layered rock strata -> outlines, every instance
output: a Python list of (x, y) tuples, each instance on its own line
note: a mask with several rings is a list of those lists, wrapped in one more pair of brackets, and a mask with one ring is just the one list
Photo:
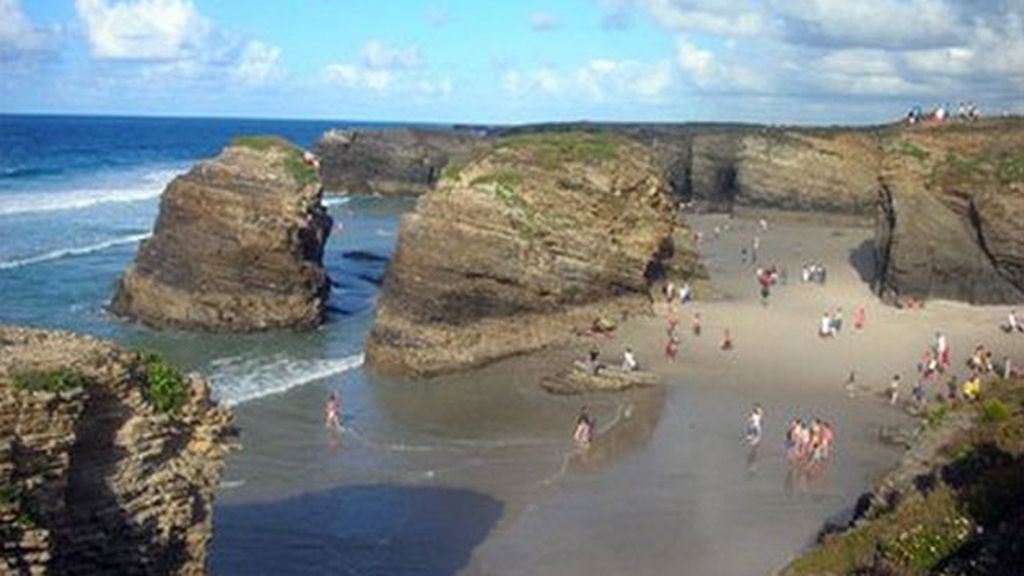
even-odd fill
[(243, 332), (286, 328), (309, 329), (322, 323), (330, 285), (322, 265), (323, 248), (332, 224), (321, 201), (321, 186), (315, 169), (303, 162), (302, 151), (278, 138), (241, 137), (214, 158), (198, 164), (187, 173), (174, 179), (164, 192), (153, 236), (142, 243), (134, 263), (119, 281), (110, 309), (114, 313), (154, 326), (210, 331)]
[(468, 367), (565, 341), (576, 331), (588, 329), (596, 318), (618, 319), (628, 314), (649, 310), (649, 283), (661, 277), (674, 252), (675, 209), (668, 187), (658, 173), (648, 149), (628, 139), (606, 134), (558, 134), (509, 137), (495, 141), (488, 153), (448, 175), (436, 189), (421, 197), (414, 213), (404, 217), (396, 251), (379, 298), (377, 319), (367, 344), (367, 360), (374, 366), (421, 376)]
[(431, 189), (440, 178), (444, 169), (450, 162), (463, 163), (472, 151), (483, 142), (480, 132), (476, 131), (395, 129), (367, 131), (329, 130), (317, 144), (316, 152), (320, 156), (325, 189), (337, 192), (390, 195), (415, 195), (424, 193)]
[[(211, 403), (206, 382), (195, 376), (187, 378), (182, 404), (166, 414), (156, 409), (149, 393), (147, 368), (139, 355), (95, 339), (66, 334), (0, 326), (0, 541), (0, 572), (14, 574), (203, 574), (212, 526), (212, 498), (222, 472), (224, 455), (234, 443), (231, 413)], [(74, 374), (76, 379), (61, 389), (27, 389), (18, 376), (30, 372)]]
[(1001, 123), (988, 123), (977, 126), (955, 126), (893, 131), (883, 142), (886, 152), (879, 182), (876, 251), (879, 268), (874, 288), (887, 300), (942, 298), (985, 304), (1024, 302), (1024, 129)]

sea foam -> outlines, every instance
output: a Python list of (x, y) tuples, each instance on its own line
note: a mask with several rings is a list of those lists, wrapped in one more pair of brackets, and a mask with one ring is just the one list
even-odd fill
[(30, 192), (17, 192), (0, 194), (0, 216), (85, 209), (99, 204), (134, 202), (152, 199), (160, 196), (165, 187), (179, 172), (175, 170), (155, 170), (142, 176), (138, 186), (127, 187), (91, 188)]
[(108, 249), (120, 245), (136, 243), (149, 237), (151, 233), (140, 233), (83, 246), (59, 249), (33, 256), (5, 261), (0, 261), (0, 270), (14, 269), (64, 258), (84, 255)]
[(361, 367), (365, 356), (361, 353), (337, 359), (297, 359), (284, 354), (278, 354), (269, 358), (235, 357), (217, 360), (211, 363), (212, 372), (211, 379), (216, 397), (227, 406), (232, 406), (255, 399), (284, 392), (292, 388), (340, 374)]

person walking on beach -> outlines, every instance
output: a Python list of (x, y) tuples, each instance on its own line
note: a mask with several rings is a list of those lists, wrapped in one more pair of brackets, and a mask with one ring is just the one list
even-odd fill
[(823, 314), (820, 322), (819, 331), (819, 337), (824, 338), (828, 338), (833, 336), (832, 327), (832, 319), (830, 313), (826, 310)]
[(842, 328), (843, 322), (843, 312), (842, 307), (837, 307), (834, 312), (832, 318), (832, 328), (835, 335), (838, 335)]
[(692, 298), (692, 290), (688, 282), (684, 282), (684, 284), (680, 287), (679, 292), (679, 299), (681, 307), (686, 305)]
[(761, 440), (762, 434), (763, 410), (760, 404), (755, 404), (747, 418), (746, 442), (752, 446), (757, 446)]
[(939, 366), (942, 371), (949, 367), (949, 348), (946, 336), (941, 332), (936, 332), (935, 348)]
[(328, 398), (325, 405), (325, 426), (329, 428), (337, 429), (341, 428), (341, 404), (338, 395), (333, 391)]
[(898, 400), (900, 381), (901, 383), (901, 377), (899, 374), (895, 374), (889, 384), (888, 391), (888, 396), (890, 405), (896, 405)]
[(585, 449), (589, 447), (593, 440), (594, 430), (593, 421), (589, 415), (585, 406), (580, 409), (573, 435), (573, 439), (578, 448)]
[(753, 238), (751, 246), (752, 246), (751, 255), (751, 262), (752, 264), (757, 262), (759, 248), (760, 248), (761, 241), (759, 236), (755, 235)]
[(723, 351), (731, 351), (734, 347), (729, 328), (724, 328), (724, 336), (722, 341), (719, 348)]
[(693, 314), (692, 325), (692, 332), (695, 337), (699, 337), (701, 334), (701, 317), (700, 313), (695, 311)]
[(675, 362), (678, 350), (678, 346), (679, 342), (677, 337), (674, 334), (669, 337), (667, 341), (665, 350), (666, 356), (670, 362)]

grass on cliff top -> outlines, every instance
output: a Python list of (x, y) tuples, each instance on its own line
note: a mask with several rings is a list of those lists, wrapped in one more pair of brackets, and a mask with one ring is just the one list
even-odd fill
[(827, 536), (823, 543), (791, 563), (783, 573), (790, 575), (886, 573), (914, 575), (940, 573), (950, 561), (975, 559), (982, 549), (988, 558), (1002, 566), (1024, 565), (1024, 540), (1018, 538), (1024, 519), (1024, 381), (994, 381), (984, 386), (982, 402), (948, 409), (971, 411), (976, 425), (942, 450), (948, 460), (931, 474), (914, 480), (918, 488), (870, 521), (836, 535)]
[(144, 378), (145, 382), (144, 393), (147, 399), (157, 412), (175, 415), (185, 403), (188, 393), (186, 380), (179, 370), (155, 353), (149, 352), (141, 355), (141, 362), (144, 369)]
[(997, 182), (1003, 185), (1009, 185), (1015, 183), (1024, 183), (1024, 149), (1011, 149), (998, 151), (988, 151), (977, 154), (967, 155), (949, 151), (943, 163), (936, 166), (933, 175), (933, 180), (940, 181), (966, 182), (977, 184), (987, 182)]
[(512, 150), (524, 152), (546, 168), (557, 168), (562, 164), (568, 162), (597, 162), (615, 159), (624, 140), (622, 136), (608, 133), (568, 132), (566, 133), (548, 133), (528, 134), (505, 137), (495, 143), (495, 150)]
[(303, 162), (303, 153), (301, 149), (285, 139), (278, 136), (266, 135), (246, 135), (233, 138), (230, 145), (234, 147), (246, 148), (258, 151), (280, 150), (285, 153), (283, 169), (298, 183), (304, 185), (315, 182), (319, 179), (317, 169)]
[(15, 389), (24, 391), (57, 393), (89, 385), (90, 379), (79, 371), (68, 368), (62, 368), (53, 370), (28, 370), (13, 372), (12, 381)]

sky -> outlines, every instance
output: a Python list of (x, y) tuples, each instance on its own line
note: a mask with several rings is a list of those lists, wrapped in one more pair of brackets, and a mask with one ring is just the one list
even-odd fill
[(375, 121), (514, 123), (545, 121), (746, 121), (772, 123), (856, 124), (885, 122), (900, 116), (911, 106), (975, 101), (983, 113), (1024, 113), (1024, 0), (382, 0), (0, 0), (0, 112), (341, 119)]

